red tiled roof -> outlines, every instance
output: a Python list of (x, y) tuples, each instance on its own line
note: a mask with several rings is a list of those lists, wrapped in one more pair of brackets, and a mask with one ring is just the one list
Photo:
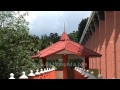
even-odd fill
[(45, 57), (47, 57), (48, 56), (56, 53), (63, 50), (66, 50), (75, 54), (75, 55), (82, 56), (89, 56), (87, 57), (92, 56), (97, 56), (97, 57), (101, 56), (101, 55), (95, 52), (88, 49), (83, 46), (72, 41), (71, 41), (65, 32), (63, 32), (62, 36), (61, 36), (59, 41), (52, 45), (40, 51), (35, 55), (32, 57), (42, 57), (40, 58)]
[(70, 40), (68, 36), (64, 31), (61, 37), (60, 36), (60, 41), (65, 41)]

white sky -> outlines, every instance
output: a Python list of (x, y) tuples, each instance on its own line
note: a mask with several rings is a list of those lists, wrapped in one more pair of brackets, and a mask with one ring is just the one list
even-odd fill
[(26, 20), (30, 22), (30, 26), (29, 24), (30, 30), (30, 34), (39, 36), (40, 38), (40, 36), (45, 34), (49, 35), (51, 32), (56, 33), (58, 33), (60, 36), (64, 30), (64, 21), (65, 23), (66, 29), (66, 33), (71, 33), (69, 32), (76, 31), (78, 29), (78, 25), (82, 19), (83, 19), (89, 16), (91, 12), (92, 11), (29, 11), (29, 17), (26, 17)]

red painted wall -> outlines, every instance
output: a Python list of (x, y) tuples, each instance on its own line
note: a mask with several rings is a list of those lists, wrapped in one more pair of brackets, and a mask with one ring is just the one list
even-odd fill
[(105, 36), (106, 40), (106, 44), (105, 42), (106, 49), (106, 53), (107, 67), (107, 78), (110, 79), (108, 78), (113, 78), (114, 76), (114, 33), (115, 35), (114, 30), (114, 12), (110, 11), (109, 12), (105, 12), (105, 23), (106, 37)]
[(100, 30), (99, 34), (100, 42), (99, 40), (100, 48), (100, 54), (102, 54), (101, 61), (100, 59), (101, 63), (101, 75), (102, 73), (104, 80), (106, 77), (106, 63), (105, 59), (106, 61), (105, 57), (106, 59), (105, 50), (105, 41), (106, 43), (105, 36), (105, 20), (101, 20), (103, 21), (100, 21), (99, 26), (99, 32)]
[[(105, 14), (105, 20), (101, 20), (99, 23), (99, 27), (97, 27), (95, 32), (92, 33), (92, 35), (88, 41), (87, 40), (86, 46), (90, 49), (95, 51), (103, 55), (102, 56), (101, 58), (90, 58), (89, 63), (89, 68), (94, 69), (100, 69), (98, 70), (102, 72), (101, 73), (104, 79), (110, 79), (115, 77), (116, 74), (116, 78), (120, 78), (120, 11), (106, 11)], [(116, 63), (116, 68), (115, 66)]]
[(116, 74), (117, 78), (119, 78), (120, 80), (120, 11), (115, 11), (114, 14), (114, 19), (115, 33), (115, 42), (114, 43), (115, 47), (115, 51), (114, 54), (115, 52), (116, 66), (116, 72), (117, 76)]

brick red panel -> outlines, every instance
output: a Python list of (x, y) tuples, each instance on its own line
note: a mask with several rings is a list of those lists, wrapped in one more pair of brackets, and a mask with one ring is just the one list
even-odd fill
[(113, 78), (114, 78), (114, 33), (115, 35), (114, 30), (114, 12), (112, 11), (109, 11), (105, 12), (105, 22), (106, 36), (106, 42), (105, 47), (106, 45), (106, 49), (107, 57), (106, 55), (107, 59), (106, 57), (107, 63), (107, 77), (108, 79)]
[(115, 43), (114, 41), (115, 47), (115, 52), (116, 66), (116, 72), (117, 76), (116, 74), (117, 78), (119, 78), (120, 80), (120, 11), (114, 11), (114, 16), (115, 20), (114, 18), (115, 32)]

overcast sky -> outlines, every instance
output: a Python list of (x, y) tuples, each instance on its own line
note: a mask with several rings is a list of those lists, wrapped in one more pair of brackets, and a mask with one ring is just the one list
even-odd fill
[(91, 12), (89, 11), (29, 11), (29, 17), (28, 17), (25, 19), (31, 23), (29, 24), (30, 30), (30, 34), (39, 36), (40, 38), (40, 36), (45, 34), (49, 35), (51, 32), (54, 33), (58, 33), (60, 36), (64, 30), (64, 23), (65, 21), (66, 33), (71, 33), (69, 32), (76, 31), (78, 29), (78, 25), (82, 19), (87, 18), (85, 17), (89, 17)]

